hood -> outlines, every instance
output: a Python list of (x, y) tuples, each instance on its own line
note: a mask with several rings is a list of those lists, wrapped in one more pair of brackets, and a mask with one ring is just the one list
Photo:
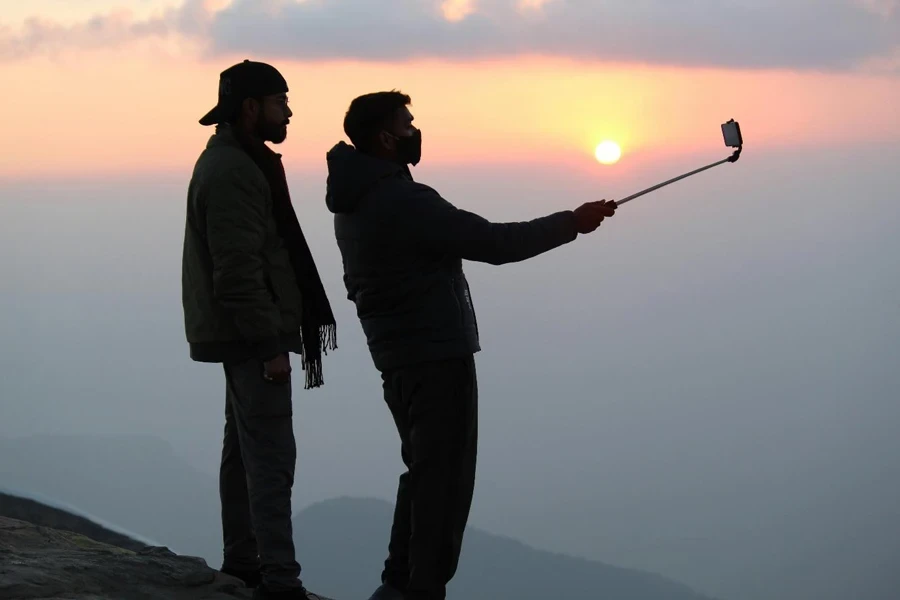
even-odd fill
[(332, 213), (348, 213), (354, 210), (362, 197), (379, 181), (403, 171), (403, 167), (397, 164), (363, 154), (345, 142), (338, 142), (326, 155), (328, 174), (326, 196), (326, 205)]

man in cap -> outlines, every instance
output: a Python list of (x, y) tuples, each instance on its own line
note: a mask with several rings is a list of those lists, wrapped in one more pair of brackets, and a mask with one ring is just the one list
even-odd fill
[(340, 142), (327, 153), (328, 174), (326, 204), (333, 213), (336, 239), (342, 255), (348, 296), (355, 304), (375, 366), (382, 374), (384, 397), (398, 429), (406, 472), (400, 476), (393, 522), (381, 584), (369, 600), (442, 600), (456, 571), (474, 489), (477, 441), (477, 386), (474, 354), (480, 350), (476, 316), (462, 264), (463, 259), (499, 265), (526, 260), (575, 240), (578, 235), (590, 233), (615, 212), (615, 202), (598, 201), (525, 222), (495, 223), (454, 206), (431, 188), (414, 180), (407, 165), (416, 165), (421, 157), (421, 131), (413, 125), (409, 96), (395, 91), (363, 95), (352, 101), (344, 119), (344, 130), (353, 145)]
[(291, 497), (296, 458), (292, 416), (291, 352), (301, 355), (306, 389), (323, 385), (321, 354), (336, 347), (334, 318), (313, 259), (291, 203), (281, 157), (265, 144), (284, 142), (291, 113), (288, 103), (286, 81), (273, 66), (246, 60), (220, 73), (218, 103), (199, 122), (217, 127), (197, 161), (189, 184), (183, 255), (182, 288), (185, 329), (193, 361), (223, 364), (226, 383), (224, 440), (220, 471), (220, 492), (224, 550), (222, 571), (240, 578), (255, 589), (254, 598), (291, 599), (319, 598), (304, 589), (295, 555), (291, 514)]

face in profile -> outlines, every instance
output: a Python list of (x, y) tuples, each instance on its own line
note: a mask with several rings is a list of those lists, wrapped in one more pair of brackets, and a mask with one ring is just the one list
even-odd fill
[(287, 128), (292, 112), (288, 105), (288, 99), (286, 93), (263, 97), (258, 105), (258, 110), (256, 111), (255, 130), (256, 135), (264, 141), (280, 144), (287, 138)]
[(380, 141), (386, 153), (394, 160), (402, 164), (410, 164), (415, 165), (421, 160), (421, 131), (413, 125), (414, 115), (405, 107), (399, 110), (390, 124), (389, 130), (383, 131), (380, 137)]

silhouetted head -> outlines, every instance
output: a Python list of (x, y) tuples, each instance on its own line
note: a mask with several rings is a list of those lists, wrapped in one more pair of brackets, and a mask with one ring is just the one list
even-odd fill
[(346, 113), (343, 126), (346, 134), (357, 149), (367, 154), (405, 165), (416, 165), (421, 157), (421, 131), (412, 125), (414, 118), (407, 106), (412, 102), (409, 96), (395, 90), (387, 92), (378, 92), (364, 95), (354, 99)]
[(220, 74), (218, 98), (218, 104), (199, 121), (203, 125), (228, 123), (239, 129), (247, 136), (278, 144), (286, 139), (288, 123), (292, 113), (288, 105), (288, 86), (283, 76), (272, 66), (265, 63), (246, 60), (227, 69)]

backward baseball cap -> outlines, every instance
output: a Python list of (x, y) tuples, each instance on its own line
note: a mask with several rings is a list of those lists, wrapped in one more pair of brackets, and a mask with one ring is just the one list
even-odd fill
[(244, 99), (279, 94), (288, 92), (288, 87), (285, 79), (275, 67), (265, 63), (253, 61), (248, 59), (234, 65), (220, 73), (218, 93), (218, 104), (199, 120), (200, 124), (206, 126), (227, 122), (233, 117)]

